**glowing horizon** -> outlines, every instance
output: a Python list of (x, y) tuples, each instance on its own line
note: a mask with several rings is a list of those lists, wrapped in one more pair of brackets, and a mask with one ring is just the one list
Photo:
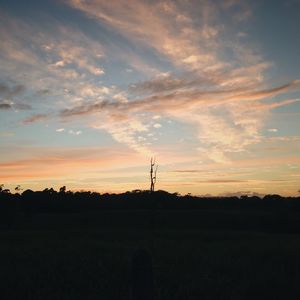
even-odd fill
[(246, 0), (192, 1), (55, 0), (21, 2), (14, 0), (0, 4), (0, 68), (0, 183), (13, 190), (15, 186), (37, 190), (65, 185), (72, 190), (82, 189), (103, 192), (120, 192), (137, 189), (150, 189), (149, 172), (150, 157), (155, 156), (159, 165), (156, 189), (200, 195), (280, 194), (284, 196), (296, 195), (300, 187), (300, 73), (299, 49), (300, 3), (292, 0), (255, 3)]

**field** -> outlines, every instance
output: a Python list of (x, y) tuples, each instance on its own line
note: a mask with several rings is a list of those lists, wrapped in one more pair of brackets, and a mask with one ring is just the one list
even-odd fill
[(300, 295), (300, 239), (299, 230), (300, 218), (298, 213), (271, 211), (214, 209), (208, 210), (135, 210), (109, 210), (81, 213), (40, 213), (28, 214), (20, 213), (6, 216), (0, 231), (1, 244), (0, 251), (1, 276), (0, 281), (1, 299), (123, 299), (130, 299), (132, 282), (131, 271), (132, 256), (137, 249), (144, 249), (152, 256), (154, 285), (154, 299), (299, 299)]

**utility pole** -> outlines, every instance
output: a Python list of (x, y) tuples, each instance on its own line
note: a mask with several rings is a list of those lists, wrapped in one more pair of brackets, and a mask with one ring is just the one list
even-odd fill
[[(150, 187), (150, 191), (151, 193), (154, 192), (154, 188), (156, 183), (157, 175), (156, 177), (158, 166), (155, 162), (155, 158), (151, 157), (150, 166), (150, 180), (151, 182)], [(155, 171), (154, 169), (155, 166)]]

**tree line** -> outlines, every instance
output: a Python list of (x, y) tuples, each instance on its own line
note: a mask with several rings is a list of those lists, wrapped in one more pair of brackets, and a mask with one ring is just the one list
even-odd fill
[(87, 191), (71, 191), (66, 189), (66, 186), (62, 186), (58, 191), (52, 188), (47, 188), (41, 191), (35, 191), (28, 189), (22, 192), (19, 185), (13, 193), (2, 185), (0, 187), (0, 207), (1, 211), (39, 212), (69, 212), (94, 211), (98, 209), (211, 209), (215, 208), (220, 209), (280, 209), (287, 209), (300, 210), (300, 197), (283, 197), (277, 194), (267, 195), (262, 198), (255, 196), (227, 197), (204, 197), (194, 196), (190, 194), (185, 195), (181, 195), (177, 193), (171, 193), (161, 190), (156, 191), (140, 190), (139, 189), (118, 194), (112, 193), (102, 193)]

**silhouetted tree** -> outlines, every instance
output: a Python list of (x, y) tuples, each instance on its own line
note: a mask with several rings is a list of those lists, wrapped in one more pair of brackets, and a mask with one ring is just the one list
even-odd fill
[(61, 188), (60, 186), (59, 193), (61, 193), (62, 194), (66, 192), (66, 186), (62, 186)]
[[(150, 167), (150, 182), (151, 180), (150, 187), (150, 191), (151, 193), (154, 192), (155, 185), (156, 183), (157, 175), (156, 175), (157, 173), (158, 165), (155, 165), (155, 158), (151, 158)], [(155, 166), (155, 171), (154, 169)]]
[(280, 195), (276, 194), (267, 194), (269, 195), (265, 195), (263, 199), (263, 200), (272, 201), (279, 201), (283, 199)]
[(57, 192), (52, 188), (47, 188), (43, 190), (43, 193), (50, 195), (54, 194)]

